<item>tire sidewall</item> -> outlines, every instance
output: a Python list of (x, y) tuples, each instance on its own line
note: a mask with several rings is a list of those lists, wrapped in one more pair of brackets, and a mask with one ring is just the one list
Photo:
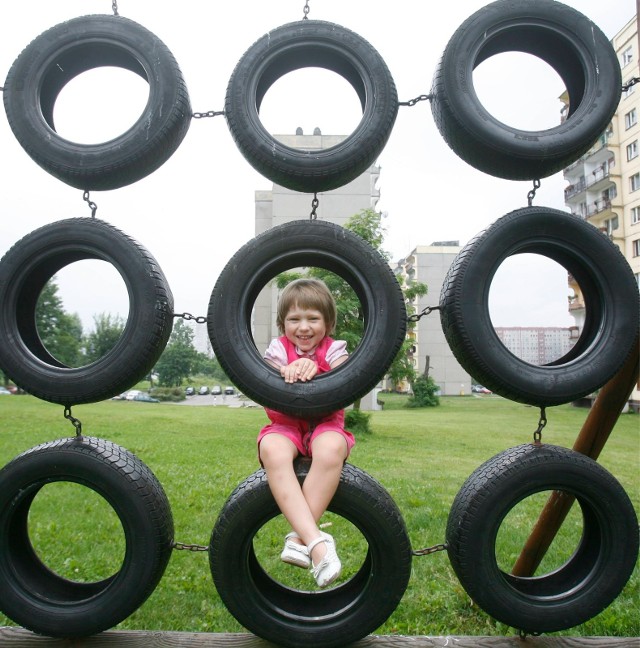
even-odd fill
[[(14, 62), (8, 74), (3, 93), (5, 108), (14, 135), (33, 160), (61, 181), (81, 190), (111, 190), (135, 182), (160, 167), (175, 151), (185, 136), (191, 121), (191, 111), (183, 79), (175, 59), (166, 47), (154, 34), (135, 22), (120, 16), (95, 15), (79, 17), (57, 25), (44, 32), (28, 45)], [(143, 111), (130, 128), (110, 141), (96, 144), (81, 144), (67, 140), (53, 129), (53, 108), (58, 94), (64, 85), (58, 88), (52, 70), (64, 59), (66, 67), (78, 69), (70, 72), (68, 82), (76, 75), (104, 64), (110, 56), (114, 57), (110, 64), (136, 73), (149, 83), (149, 96)], [(111, 48), (111, 55), (99, 52), (99, 47)]]
[[(462, 487), (451, 509), (446, 533), (449, 556), (453, 567), (466, 591), (483, 610), (499, 621), (528, 632), (551, 632), (570, 628), (586, 621), (600, 612), (616, 598), (631, 574), (638, 554), (637, 519), (629, 498), (615, 478), (593, 460), (567, 449), (554, 446), (523, 445), (500, 453), (476, 470)], [(536, 579), (548, 578), (556, 589), (555, 593), (542, 596), (527, 593), (527, 588), (518, 589), (519, 579), (515, 578), (513, 586), (498, 567), (495, 552), (497, 534), (505, 517), (521, 501), (534, 493), (559, 490), (576, 496), (583, 506), (588, 507), (592, 522), (587, 540), (598, 547), (598, 555), (585, 557), (576, 553), (558, 571)], [(573, 566), (573, 571), (588, 568), (589, 572), (576, 583), (569, 577), (562, 581), (561, 572), (572, 569), (571, 563), (576, 560), (591, 560), (593, 564)]]
[[(215, 354), (227, 374), (240, 391), (264, 406), (296, 416), (319, 417), (342, 408), (370, 391), (385, 374), (403, 341), (406, 330), (406, 313), (402, 292), (386, 261), (360, 237), (333, 223), (317, 221), (295, 221), (274, 228), (249, 242), (234, 255), (222, 272), (211, 295), (208, 312), (208, 331)], [(358, 296), (365, 312), (365, 330), (362, 340), (347, 362), (328, 373), (315, 377), (312, 381), (285, 384), (278, 372), (266, 363), (255, 347), (251, 331), (251, 312), (257, 296), (261, 289), (280, 272), (291, 268), (318, 266), (334, 272), (347, 280)]]
[[(170, 558), (173, 527), (168, 500), (154, 476), (138, 458), (112, 442), (86, 437), (73, 439), (63, 439), (34, 448), (17, 457), (0, 471), (0, 544), (0, 587), (3, 592), (2, 609), (9, 617), (35, 632), (60, 637), (88, 636), (109, 629), (132, 614), (148, 597), (159, 581)], [(69, 581), (53, 573), (36, 557), (27, 559), (31, 567), (21, 566), (14, 552), (29, 545), (26, 518), (21, 520), (23, 504), (30, 508), (33, 499), (44, 485), (58, 482), (72, 482), (91, 489), (105, 499), (120, 519), (126, 540), (125, 558), (119, 572), (101, 583), (101, 591), (83, 594), (82, 583), (74, 589), (77, 598), (70, 594)], [(140, 492), (138, 477), (144, 469), (146, 482), (154, 481), (156, 499), (152, 502)], [(162, 508), (168, 517), (163, 527), (155, 517)], [(11, 546), (21, 537), (26, 538), (21, 547)], [(63, 586), (50, 587), (55, 580)], [(105, 455), (111, 457), (111, 461), (104, 461)], [(32, 549), (24, 552), (35, 556)]]
[[(398, 104), (396, 89), (386, 64), (374, 48), (357, 34), (337, 25), (322, 21), (306, 20), (285, 25), (271, 31), (252, 45), (238, 62), (227, 87), (225, 112), (230, 130), (242, 154), (260, 172), (273, 181), (294, 191), (313, 192), (327, 191), (343, 186), (365, 171), (373, 164), (389, 138), (397, 114)], [(329, 148), (310, 151), (289, 147), (273, 137), (261, 123), (258, 111), (264, 94), (282, 73), (313, 65), (306, 62), (306, 53), (312, 49), (320, 62), (315, 64), (342, 73), (359, 96), (363, 109), (363, 116), (355, 130), (341, 142)]]
[[(449, 343), (458, 360), (468, 372), (494, 392), (517, 401), (538, 406), (563, 404), (593, 392), (607, 382), (621, 367), (631, 351), (637, 335), (640, 309), (637, 288), (628, 264), (617, 248), (596, 229), (573, 215), (547, 208), (532, 207), (514, 211), (500, 219), (468, 244), (459, 254), (459, 262), (454, 261), (444, 282), (441, 295), (441, 322)], [(549, 365), (538, 366), (530, 364), (513, 355), (499, 339), (491, 321), (488, 306), (490, 285), (496, 271), (507, 257), (522, 252), (542, 254), (564, 266), (584, 286), (587, 317), (582, 335), (568, 355)]]
[[(43, 399), (67, 405), (98, 401), (120, 394), (145, 376), (156, 363), (168, 341), (173, 325), (173, 298), (163, 273), (154, 258), (140, 245), (112, 226), (102, 221), (87, 218), (60, 221), (35, 230), (13, 246), (0, 261), (0, 337), (8, 342), (0, 347), (0, 366), (19, 385), (28, 392)], [(82, 259), (101, 259), (113, 265), (121, 275), (129, 294), (129, 315), (122, 335), (112, 350), (93, 363), (77, 368), (69, 368), (52, 357), (42, 344), (35, 329), (34, 316), (38, 295), (46, 282), (62, 267)]]

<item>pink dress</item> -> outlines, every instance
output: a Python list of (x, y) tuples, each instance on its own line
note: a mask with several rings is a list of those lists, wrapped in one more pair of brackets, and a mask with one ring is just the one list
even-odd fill
[[(327, 431), (339, 432), (345, 439), (349, 452), (355, 443), (355, 439), (352, 434), (344, 429), (344, 410), (337, 411), (318, 419), (307, 420), (282, 413), (271, 409), (264, 408), (271, 422), (260, 431), (257, 442), (258, 446), (264, 436), (271, 433), (277, 433), (287, 437), (294, 443), (301, 455), (310, 457), (312, 442), (316, 436)], [(316, 362), (318, 369), (318, 374), (325, 373), (331, 369), (330, 363), (347, 354), (346, 349), (346, 343), (325, 337), (312, 353), (300, 353), (295, 345), (284, 336), (272, 341), (264, 357), (279, 366), (288, 364), (301, 357), (308, 357)]]

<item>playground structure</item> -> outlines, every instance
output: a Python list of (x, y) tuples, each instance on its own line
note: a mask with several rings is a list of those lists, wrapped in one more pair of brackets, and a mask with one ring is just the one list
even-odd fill
[[(463, 586), (485, 611), (525, 633), (549, 632), (582, 623), (608, 605), (624, 586), (638, 557), (637, 519), (627, 495), (596, 459), (638, 375), (638, 296), (633, 275), (615, 246), (584, 222), (557, 211), (529, 205), (502, 218), (466, 246), (451, 269), (438, 306), (446, 336), (459, 361), (496, 393), (541, 408), (541, 423), (532, 443), (505, 451), (474, 472), (453, 504), (446, 547)], [(93, 218), (56, 222), (24, 237), (0, 262), (0, 337), (16, 341), (0, 349), (0, 366), (18, 384), (39, 398), (63, 405), (78, 434), (28, 450), (0, 470), (0, 587), (3, 612), (24, 626), (48, 636), (88, 636), (112, 627), (140, 606), (160, 581), (174, 545), (170, 505), (158, 481), (140, 459), (110, 441), (84, 437), (71, 406), (106, 399), (132, 386), (154, 366), (169, 337), (174, 316), (172, 293), (155, 259), (142, 246), (108, 224)], [(243, 246), (224, 269), (212, 293), (206, 322), (216, 354), (233, 382), (260, 404), (309, 418), (351, 403), (380, 380), (405, 336), (406, 314), (398, 286), (383, 259), (356, 236), (330, 224), (312, 220), (291, 223)], [(620, 100), (620, 72), (605, 36), (581, 14), (550, 0), (497, 1), (471, 17), (453, 37), (436, 72), (430, 100), (437, 125), (450, 146), (469, 164), (498, 177), (539, 181), (578, 158), (604, 129)], [(192, 118), (186, 88), (172, 54), (147, 29), (119, 16), (81, 17), (45, 32), (18, 57), (4, 87), (5, 108), (14, 133), (34, 161), (60, 180), (85, 192), (122, 187), (153, 172), (178, 148)], [(346, 184), (377, 158), (390, 134), (399, 105), (391, 76), (375, 50), (355, 33), (306, 18), (271, 32), (272, 39), (259, 39), (240, 61), (230, 81), (224, 113), (236, 143), (248, 161), (264, 175), (289, 188), (315, 194)], [(265, 575), (253, 553), (252, 538), (266, 520), (278, 514), (260, 470), (238, 486), (219, 515), (209, 548), (212, 575), (222, 599), (237, 619), (255, 634), (284, 645), (335, 646), (362, 638), (382, 624), (401, 600), (409, 578), (412, 553), (401, 513), (379, 483), (349, 464), (330, 510), (350, 520), (370, 543), (361, 571), (347, 583), (322, 593), (291, 592)], [(251, 340), (250, 315), (257, 294), (278, 272), (302, 265), (316, 265), (338, 273), (355, 289), (364, 310), (365, 332), (361, 344), (345, 366), (308, 384), (285, 385), (260, 359)], [(533, 367), (512, 358), (492, 335), (485, 297), (492, 275), (505, 257), (532, 250), (562, 263), (582, 285), (589, 312), (584, 332), (571, 353), (550, 366)], [(129, 288), (132, 312), (120, 342), (97, 363), (77, 369), (64, 368), (41, 344), (33, 317), (40, 289), (59, 269), (81, 258), (101, 258), (118, 267)], [(45, 482), (75, 480), (104, 494), (132, 538), (122, 570), (105, 581), (89, 584), (71, 583), (50, 572), (31, 549), (26, 521), (31, 503)], [(279, 75), (319, 61), (352, 83), (362, 102), (363, 120), (342, 144), (314, 157), (276, 143), (260, 124), (258, 113), (263, 94)], [(562, 77), (574, 101), (565, 125), (522, 138), (484, 112), (470, 90), (469, 73), (484, 58), (511, 48), (516, 37), (520, 47), (548, 61)], [(52, 115), (57, 94), (73, 75), (102, 64), (122, 65), (146, 78), (152, 88), (148, 110), (139, 123), (152, 125), (151, 133), (135, 127), (118, 142), (76, 148), (54, 135)], [(511, 575), (500, 572), (491, 557), (494, 523), (477, 508), (488, 493), (500, 495), (504, 514), (531, 491), (561, 490), (562, 511), (577, 498), (587, 521), (581, 549), (555, 575), (530, 578), (562, 520), (556, 501), (549, 503)], [(541, 443), (546, 407), (574, 400), (602, 387), (602, 392), (571, 452)], [(471, 536), (487, 539), (480, 560), (468, 561)], [(264, 517), (246, 516), (248, 502)], [(506, 29), (495, 24), (507, 12), (510, 21)], [(327, 627), (340, 628), (339, 638), (328, 636)], [(172, 106), (159, 119), (159, 105)], [(470, 333), (471, 322), (483, 335)], [(393, 549), (384, 559), (380, 548)]]

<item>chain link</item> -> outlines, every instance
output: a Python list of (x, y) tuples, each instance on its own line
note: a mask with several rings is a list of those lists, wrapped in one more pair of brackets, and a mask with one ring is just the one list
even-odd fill
[(442, 308), (439, 306), (432, 306), (424, 308), (419, 314), (414, 314), (407, 317), (407, 322), (418, 322), (423, 316), (431, 314), (431, 312), (436, 311)]
[(171, 546), (172, 549), (181, 551), (200, 552), (205, 552), (209, 550), (209, 546), (200, 545), (194, 544), (189, 544), (177, 542), (173, 542)]
[(317, 193), (314, 193), (314, 197), (311, 202), (312, 210), (310, 214), (310, 220), (317, 220), (317, 209), (319, 205), (319, 201), (317, 197)]
[(216, 117), (217, 116), (225, 115), (225, 111), (215, 111), (211, 110), (206, 112), (196, 112), (192, 113), (192, 117), (196, 119)]
[(542, 431), (547, 423), (546, 412), (544, 407), (540, 407), (540, 418), (538, 424), (538, 428), (534, 432), (533, 437), (535, 445), (541, 445)]
[(638, 83), (640, 83), (640, 77), (633, 77), (630, 81), (625, 84), (622, 85), (622, 92), (626, 92), (627, 91), (633, 86)]
[(421, 556), (428, 555), (442, 551), (446, 551), (448, 549), (448, 545), (445, 543), (439, 544), (429, 547), (417, 550), (412, 550), (412, 556)]
[(306, 0), (305, 6), (303, 9), (303, 20), (307, 20), (310, 9), (309, 4), (309, 0)]
[(112, 0), (112, 7), (113, 15), (115, 16), (119, 16), (117, 0)]
[(65, 406), (64, 411), (64, 418), (70, 421), (74, 427), (76, 431), (76, 436), (82, 438), (82, 424), (80, 420), (72, 416), (71, 407), (69, 406)]
[(405, 102), (399, 102), (398, 105), (401, 106), (406, 106), (413, 107), (418, 103), (422, 101), (429, 100), (429, 101), (435, 96), (432, 94), (422, 94), (415, 98)]
[(189, 313), (185, 312), (186, 313), (173, 313), (173, 317), (181, 318), (187, 321), (192, 320), (199, 324), (207, 323), (207, 317), (203, 316), (195, 316)]
[(534, 181), (533, 179), (533, 189), (528, 192), (527, 197), (528, 202), (528, 206), (531, 207), (536, 194), (537, 189), (539, 189), (541, 185), (541, 181), (539, 179), (535, 179)]
[(88, 205), (91, 210), (91, 218), (95, 218), (96, 213), (97, 209), (98, 208), (96, 203), (90, 200), (90, 192), (86, 190), (83, 194), (83, 199)]

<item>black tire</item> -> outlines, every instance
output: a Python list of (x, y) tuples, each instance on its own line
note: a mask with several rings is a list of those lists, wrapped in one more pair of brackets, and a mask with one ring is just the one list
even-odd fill
[[(370, 391), (386, 373), (404, 339), (406, 330), (406, 312), (402, 292), (386, 260), (362, 238), (340, 226), (329, 222), (305, 220), (287, 223), (273, 228), (248, 242), (233, 256), (221, 273), (211, 295), (208, 312), (208, 331), (216, 357), (227, 374), (240, 391), (264, 406), (296, 416), (312, 418), (324, 415), (344, 407)], [(286, 270), (301, 267), (320, 267), (333, 272), (349, 283), (359, 299), (364, 317), (364, 333), (361, 341), (347, 362), (327, 374), (321, 375), (306, 383), (285, 384), (277, 370), (267, 365), (255, 347), (251, 331), (252, 308), (261, 289), (278, 274)]]
[[(497, 177), (513, 180), (538, 179), (549, 176), (568, 166), (586, 152), (607, 127), (619, 103), (621, 94), (621, 70), (611, 43), (599, 28), (586, 17), (574, 9), (554, 0), (498, 0), (475, 12), (455, 32), (444, 51), (433, 78), (431, 107), (435, 122), (446, 142), (458, 156), (477, 169)], [(564, 81), (571, 101), (569, 113), (561, 124), (547, 130), (527, 131), (509, 127), (492, 116), (480, 102), (473, 87), (473, 70), (486, 59), (494, 55), (511, 51), (525, 52), (538, 57), (550, 65)]]
[[(638, 521), (629, 497), (611, 474), (590, 458), (565, 448), (530, 444), (510, 449), (495, 456), (476, 470), (465, 483), (456, 497), (449, 515), (446, 536), (450, 561), (465, 590), (482, 609), (499, 621), (529, 633), (558, 631), (578, 625), (597, 615), (619, 595), (633, 571), (638, 555)], [(543, 575), (526, 578), (506, 573), (498, 567), (495, 552), (496, 535), (507, 513), (519, 502), (530, 495), (548, 490), (558, 490), (575, 496), (583, 515), (583, 534), (576, 552), (558, 569)]]
[[(628, 263), (615, 245), (596, 228), (577, 217), (557, 210), (541, 207), (531, 207), (514, 211), (501, 218), (467, 244), (455, 259), (445, 278), (440, 296), (441, 322), (448, 343), (458, 361), (470, 375), (494, 392), (512, 400), (537, 406), (558, 405), (578, 399), (600, 388), (619, 371), (631, 352), (638, 334), (640, 305), (637, 284)], [(515, 357), (500, 341), (491, 322), (488, 306), (489, 289), (494, 274), (507, 257), (521, 253), (540, 254), (557, 262), (576, 278), (584, 296), (586, 316), (580, 338), (568, 354), (547, 365), (535, 366)]]
[[(148, 467), (134, 455), (118, 445), (101, 439), (76, 437), (42, 444), (18, 456), (0, 471), (0, 610), (15, 622), (35, 632), (55, 637), (83, 637), (109, 629), (132, 614), (152, 593), (163, 574), (170, 557), (173, 540), (173, 523), (169, 503), (161, 486)], [(53, 482), (73, 482), (94, 490), (108, 502), (119, 517), (126, 540), (125, 556), (120, 571), (101, 581), (88, 583), (71, 581), (58, 575), (43, 564), (30, 543), (28, 516), (34, 499), (42, 487)], [(77, 552), (90, 551), (90, 546), (76, 546)]]
[[(130, 184), (150, 174), (162, 165), (177, 149), (187, 132), (192, 117), (188, 94), (180, 69), (170, 51), (157, 37), (139, 24), (119, 16), (94, 15), (79, 17), (53, 27), (34, 39), (15, 60), (5, 81), (3, 96), (6, 113), (15, 137), (33, 160), (53, 176), (74, 187), (85, 190), (111, 190)], [(143, 112), (132, 127), (111, 141), (95, 144), (80, 144), (68, 141), (56, 133), (52, 111), (62, 88), (77, 75), (100, 66), (112, 66), (126, 69), (139, 75), (149, 83), (149, 98)]]
[[(173, 325), (173, 298), (166, 280), (155, 259), (144, 247), (109, 224), (92, 218), (61, 220), (35, 230), (14, 245), (0, 261), (0, 339), (5, 341), (0, 347), (0, 367), (21, 388), (39, 398), (67, 406), (98, 401), (115, 396), (130, 388), (150, 372), (167, 344)], [(97, 361), (82, 367), (70, 368), (51, 355), (39, 337), (35, 313), (40, 292), (50, 278), (59, 270), (69, 264), (84, 259), (100, 259), (112, 264), (122, 276), (129, 294), (129, 316), (120, 339), (112, 349)]]
[[(305, 20), (284, 25), (267, 33), (250, 47), (241, 58), (230, 78), (226, 93), (225, 114), (231, 134), (242, 154), (255, 169), (274, 182), (293, 190), (304, 192), (320, 192), (343, 186), (361, 174), (373, 164), (388, 140), (397, 115), (398, 105), (396, 88), (387, 66), (377, 51), (359, 35), (341, 26), (323, 21)], [(341, 143), (326, 149), (309, 151), (291, 148), (276, 140), (262, 125), (259, 118), (260, 107), (267, 90), (282, 76), (292, 71), (308, 67), (326, 68), (344, 77), (358, 93), (364, 115), (355, 130)]]
[[(393, 612), (404, 594), (410, 577), (412, 553), (404, 521), (393, 500), (380, 484), (365, 472), (347, 463), (336, 493), (328, 509), (345, 518), (358, 528), (368, 543), (367, 556), (358, 572), (350, 579), (329, 590), (317, 591), (293, 590), (272, 579), (263, 569), (254, 552), (253, 539), (263, 526), (280, 512), (272, 496), (263, 470), (257, 471), (238, 486), (226, 502), (213, 529), (210, 546), (210, 564), (214, 583), (221, 598), (231, 613), (242, 625), (255, 634), (282, 646), (328, 648), (346, 645), (363, 637), (380, 626)], [(296, 461), (296, 470), (301, 483), (307, 474), (309, 461)]]

